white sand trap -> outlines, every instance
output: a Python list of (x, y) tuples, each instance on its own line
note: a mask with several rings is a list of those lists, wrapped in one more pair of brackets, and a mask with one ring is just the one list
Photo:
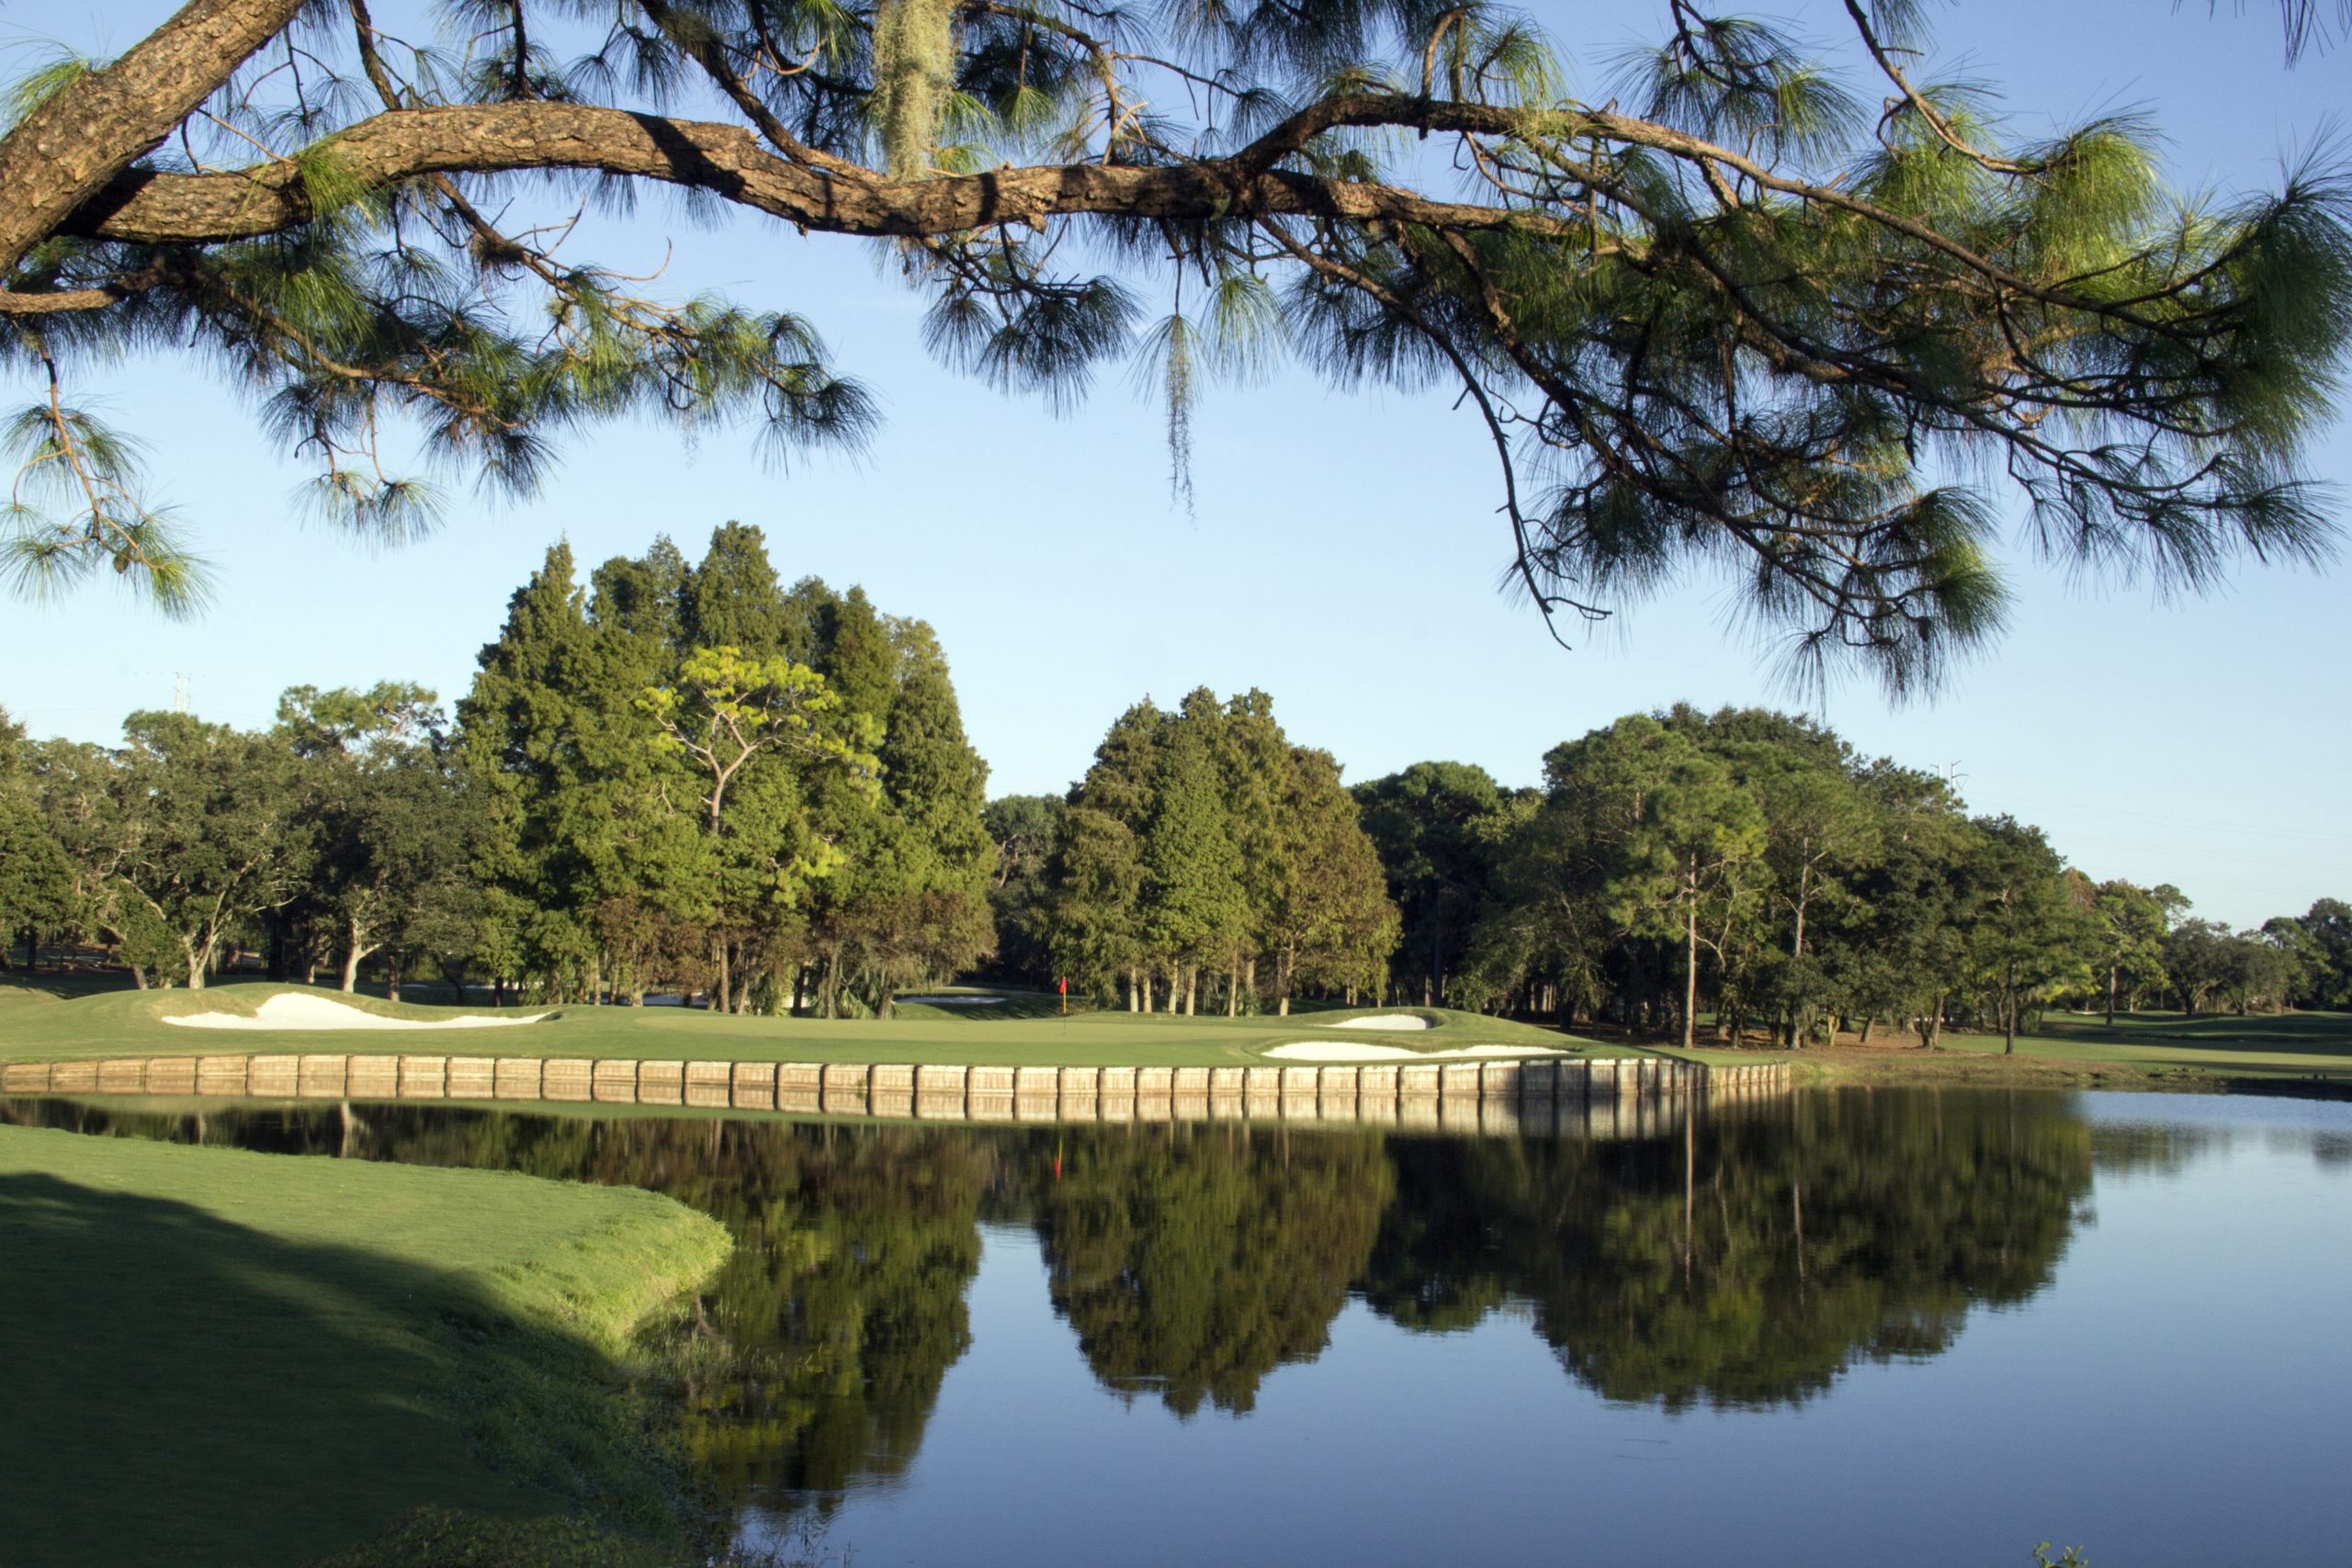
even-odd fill
[(1262, 1053), (1270, 1058), (1333, 1063), (1358, 1063), (1399, 1060), (1424, 1061), (1448, 1059), (1552, 1056), (1566, 1054), (1552, 1047), (1485, 1044), (1423, 1052), (1399, 1046), (1373, 1043), (1348, 1043), (1329, 1042), (1312, 1042), (1280, 1044)]
[(1413, 1014), (1381, 1014), (1357, 1018), (1320, 1026), (1329, 1028), (1392, 1031), (1414, 1031), (1429, 1029), (1431, 1025), (1429, 1020)]
[(1001, 1005), (1008, 999), (1001, 996), (956, 995), (952, 996), (900, 996), (894, 998), (895, 1002), (941, 1007)]
[(445, 1020), (426, 1021), (382, 1016), (322, 997), (288, 993), (270, 997), (250, 1016), (218, 1011), (164, 1018), (163, 1022), (177, 1026), (216, 1029), (295, 1031), (331, 1031), (352, 1030), (404, 1031), (485, 1027), (537, 1022), (551, 1015), (546, 1013), (503, 1017), (469, 1015)]

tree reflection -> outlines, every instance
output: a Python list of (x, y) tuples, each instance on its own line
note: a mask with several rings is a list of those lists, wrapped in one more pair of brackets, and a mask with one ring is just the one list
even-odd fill
[(1205, 1400), (1220, 1410), (1251, 1410), (1261, 1380), (1279, 1365), (1314, 1359), (1368, 1258), (1395, 1180), (1377, 1134), (1306, 1134), (1227, 1125), (1138, 1129), (1129, 1135), (1096, 1134), (1080, 1141), (1062, 1179), (1044, 1188), (1036, 1223), (1046, 1248), (1054, 1306), (1077, 1329), (1082, 1352), (1098, 1378), (1119, 1391), (1155, 1390), (1170, 1411), (1190, 1416)]
[[(1771, 1405), (1813, 1397), (1856, 1362), (1936, 1355), (1951, 1346), (1973, 1306), (2020, 1302), (2048, 1282), (2092, 1187), (2092, 1130), (2062, 1096), (1853, 1089), (1713, 1111), (1675, 1137), (1629, 1142), (1385, 1137), (1375, 1130), (1190, 1125), (1036, 1129), (925, 1126), (828, 1127), (723, 1119), (576, 1118), (403, 1106), (150, 1116), (61, 1104), (8, 1109), (84, 1128), (646, 1186), (707, 1211), (730, 1226), (739, 1247), (696, 1303), (676, 1372), (684, 1437), (724, 1504), (774, 1490), (830, 1494), (911, 1462), (947, 1371), (971, 1342), (964, 1292), (978, 1269), (981, 1218), (1035, 1225), (1053, 1301), (1097, 1379), (1122, 1394), (1154, 1393), (1173, 1412), (1250, 1411), (1272, 1370), (1317, 1357), (1352, 1290), (1376, 1313), (1412, 1332), (1456, 1331), (1521, 1305), (1570, 1375), (1607, 1398), (1682, 1407)], [(2123, 1148), (2110, 1134), (2096, 1149), (2109, 1165), (2186, 1156), (2188, 1145)]]
[(1537, 1330), (1576, 1379), (1608, 1398), (1681, 1407), (1764, 1405), (1809, 1398), (1856, 1361), (1935, 1355), (1951, 1346), (1972, 1305), (2018, 1303), (2049, 1282), (2092, 1180), (2090, 1130), (2062, 1098), (1987, 1094), (1878, 1094), (1860, 1090), (1816, 1094), (1703, 1118), (1680, 1139), (1633, 1144), (1394, 1143), (1399, 1186), (1362, 1288), (1374, 1308), (1408, 1329), (1467, 1327), (1509, 1298), (1531, 1303)]

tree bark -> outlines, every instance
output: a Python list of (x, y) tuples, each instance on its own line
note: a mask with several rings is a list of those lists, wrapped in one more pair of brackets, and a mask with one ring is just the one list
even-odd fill
[(1690, 897), (1686, 907), (1686, 983), (1683, 1013), (1682, 1045), (1686, 1050), (1695, 1048), (1695, 1013), (1698, 952), (1695, 856), (1694, 855)]
[(51, 97), (0, 139), (0, 275), (5, 273), (192, 113), (248, 58), (293, 21), (304, 0), (192, 0), (124, 55)]
[(2019, 997), (2013, 967), (2004, 992), (2004, 1010), (2005, 1055), (2014, 1055), (2017, 1031)]

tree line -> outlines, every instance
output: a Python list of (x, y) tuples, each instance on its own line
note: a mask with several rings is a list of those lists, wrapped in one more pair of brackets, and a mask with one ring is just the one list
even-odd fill
[(1171, 714), (1143, 702), (1113, 724), (1084, 779), (1065, 796), (1007, 796), (989, 804), (1001, 969), (1035, 984), (1070, 984), (1132, 1009), (1192, 1010), (1203, 975), (1225, 1011), (1283, 1010), (1301, 987), (1351, 1002), (1363, 998), (1676, 1032), (1695, 1044), (1702, 1017), (1734, 1038), (1762, 1027), (1791, 1045), (1845, 1028), (1908, 1027), (1931, 1045), (1949, 1020), (2014, 1034), (2026, 1016), (2057, 1000), (2114, 1011), (2169, 1001), (2187, 1010), (2352, 1006), (2352, 907), (2332, 898), (2245, 931), (2193, 917), (2177, 887), (2093, 879), (2066, 863), (2041, 829), (2006, 816), (1972, 816), (1945, 777), (1858, 754), (1830, 728), (1755, 708), (1632, 715), (1547, 752), (1540, 786), (1510, 790), (1473, 764), (1430, 761), (1344, 791), (1329, 755), (1287, 744), (1261, 692), (1220, 703), (1199, 690)]
[(1084, 774), (1065, 795), (986, 797), (987, 766), (966, 736), (946, 659), (932, 628), (812, 578), (785, 586), (758, 529), (728, 523), (693, 562), (667, 539), (580, 575), (562, 543), (518, 591), (454, 714), (414, 684), (286, 691), (272, 727), (246, 731), (173, 712), (130, 715), (119, 747), (31, 740), (0, 715), (0, 930), (30, 955), (43, 941), (96, 943), (141, 984), (201, 985), (239, 953), (256, 952), (275, 977), (489, 984), (494, 998), (631, 1001), (675, 991), (730, 1011), (843, 1017), (888, 1012), (901, 989), (980, 972), (1144, 1012), (1286, 1013), (1300, 997), (1444, 1006), (1669, 1034), (1813, 1040), (1891, 1026), (1932, 1044), (1947, 1023), (2015, 1033), (2036, 1010), (2059, 1002), (2100, 1009), (2352, 1007), (2352, 906), (2330, 898), (2244, 931), (2193, 916), (2177, 887), (2090, 879), (2028, 823), (1971, 813), (1944, 777), (1858, 753), (1826, 726), (1767, 710), (1677, 708), (1625, 717), (1546, 752), (1540, 785), (1510, 789), (1469, 763), (1427, 761), (1350, 788), (1331, 754), (1291, 740), (1263, 692), (1136, 704), (1111, 724)]
[(1792, 1046), (1846, 1028), (1910, 1027), (1929, 1045), (1949, 1021), (2015, 1036), (2025, 1016), (2056, 1001), (2114, 1011), (2169, 1000), (2191, 1014), (2222, 1004), (2239, 1010), (2352, 1004), (2352, 907), (2331, 898), (2245, 931), (2187, 915), (2189, 901), (2176, 886), (2095, 879), (2068, 865), (2041, 829), (2005, 815), (1972, 815), (1944, 776), (1857, 753), (1832, 730), (1805, 719), (1752, 708), (1703, 713), (1684, 705), (1622, 719), (1546, 752), (1540, 786), (1510, 790), (1471, 764), (1427, 761), (1357, 787), (1366, 829), (1377, 844), (1404, 926), (1390, 974), (1392, 993), (1434, 1004), (1611, 1021), (1694, 1040), (1705, 1013), (1728, 1035), (1762, 1026)]
[(452, 717), (422, 687), (389, 682), (367, 691), (289, 689), (270, 728), (246, 731), (175, 712), (130, 715), (120, 747), (28, 740), (13, 724), (0, 747), (0, 920), (13, 938), (95, 941), (144, 984), (202, 985), (235, 951), (252, 944), (278, 977), (336, 976), (347, 991), (371, 964), (397, 995), (402, 978), (488, 979), (497, 995), (639, 1001), (654, 987), (700, 992), (727, 1010), (887, 1011), (899, 984), (966, 967), (994, 945), (985, 891), (996, 853), (980, 822), (987, 768), (966, 738), (947, 664), (931, 627), (811, 578), (784, 588), (758, 529), (729, 523), (693, 564), (665, 537), (640, 558), (610, 559), (580, 584), (570, 547), (560, 543), (511, 600), (505, 622)]

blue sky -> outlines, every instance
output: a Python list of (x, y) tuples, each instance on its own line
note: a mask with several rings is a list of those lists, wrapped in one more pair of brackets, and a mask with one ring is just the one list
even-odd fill
[[(514, 590), (560, 536), (589, 564), (671, 533), (690, 554), (726, 518), (761, 525), (782, 572), (865, 584), (883, 609), (931, 620), (952, 659), (968, 727), (1001, 792), (1060, 790), (1083, 769), (1105, 724), (1136, 697), (1262, 686), (1295, 738), (1330, 749), (1360, 780), (1432, 756), (1477, 761), (1509, 784), (1533, 783), (1544, 750), (1626, 712), (1676, 702), (1792, 705), (1765, 652), (1726, 625), (1715, 585), (1698, 579), (1559, 651), (1533, 615), (1496, 592), (1507, 548), (1483, 435), (1445, 397), (1333, 393), (1299, 370), (1256, 389), (1214, 389), (1195, 417), (1196, 513), (1170, 505), (1161, 409), (1111, 371), (1077, 412), (1059, 419), (938, 367), (920, 349), (918, 301), (883, 276), (863, 246), (744, 221), (697, 229), (655, 200), (630, 225), (606, 224), (582, 255), (638, 271), (678, 241), (667, 282), (806, 314), (879, 398), (888, 422), (868, 455), (764, 471), (743, 432), (715, 432), (688, 450), (668, 431), (620, 426), (575, 442), (542, 494), (524, 505), (458, 498), (442, 534), (398, 551), (364, 548), (301, 518), (291, 493), (309, 471), (276, 459), (235, 396), (167, 358), (127, 361), (85, 397), (148, 440), (151, 468), (215, 565), (218, 603), (194, 624), (170, 624), (103, 585), (47, 606), (0, 601), (0, 705), (38, 733), (110, 740), (125, 710), (169, 705), (179, 674), (206, 717), (262, 725), (284, 686), (416, 679), (455, 698)], [(2089, 874), (2178, 884), (2204, 914), (2243, 924), (2352, 891), (2352, 733), (2344, 659), (2346, 577), (2247, 569), (2212, 598), (2163, 604), (2143, 589), (2082, 588), (2018, 546), (2014, 629), (1932, 702), (1892, 710), (1869, 682), (1849, 680), (1815, 710), (1866, 752), (1955, 771), (1971, 807), (2035, 820)], [(2275, 13), (2145, 0), (2062, 6), (1963, 1), (1940, 12), (1943, 62), (2003, 88), (2008, 113), (2028, 129), (2128, 107), (2148, 108), (2168, 132), (2176, 184), (2240, 189), (2275, 183), (2282, 160), (2321, 140), (2342, 96), (2344, 50), (2284, 70)], [(0, 7), (0, 28), (119, 51), (168, 12), (166, 1), (109, 0), (70, 20), (20, 2)], [(1586, 7), (1534, 6), (1579, 62), (1654, 31), (1664, 5), (1628, 4), (1594, 25)], [(1801, 30), (1834, 39), (1844, 19), (1835, 0), (1781, 0)], [(2315, 454), (2323, 475), (2352, 484), (2352, 431), (2340, 424)], [(1605, 91), (1603, 70), (1577, 65), (1577, 88)]]

